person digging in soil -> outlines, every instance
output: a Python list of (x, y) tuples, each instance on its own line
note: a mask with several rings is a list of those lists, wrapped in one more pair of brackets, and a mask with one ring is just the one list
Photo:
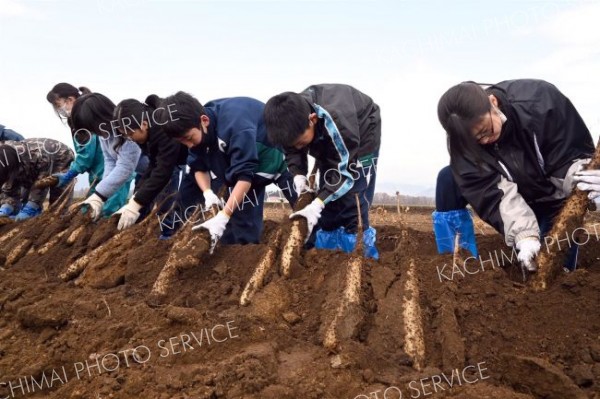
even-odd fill
[(473, 257), (478, 257), (477, 245), (476, 241), (472, 216), (468, 209), (466, 208), (468, 204), (460, 192), (453, 177), (450, 166), (445, 166), (438, 174), (436, 185), (436, 197), (435, 195), (436, 209), (432, 215), (435, 235), (438, 253), (453, 253), (455, 250), (455, 238), (458, 233), (459, 237), (459, 246), (470, 251)]
[(173, 226), (173, 214), (170, 210), (175, 201), (175, 195), (179, 188), (180, 175), (185, 168), (188, 152), (187, 147), (167, 136), (156, 122), (154, 116), (161, 100), (155, 95), (149, 95), (144, 104), (134, 99), (123, 100), (119, 103), (114, 111), (113, 118), (117, 123), (119, 132), (139, 145), (144, 155), (148, 156), (149, 165), (146, 171), (136, 186), (135, 193), (126, 206), (119, 211), (121, 214), (118, 226), (119, 230), (126, 229), (149, 214), (155, 202), (161, 203), (158, 215), (162, 215), (160, 239), (169, 239), (175, 230), (168, 226)]
[[(5, 125), (0, 124), (0, 144), (5, 141), (21, 141), (25, 138), (20, 134), (11, 129), (7, 129)], [(29, 194), (29, 190), (22, 188), (21, 191), (22, 205), (26, 204)]]
[(370, 97), (350, 86), (341, 84), (322, 84), (311, 86), (301, 93), (286, 92), (270, 98), (265, 107), (265, 121), (269, 138), (272, 143), (283, 146), (290, 170), (294, 175), (295, 188), (300, 192), (306, 191), (309, 154), (315, 158), (320, 172), (320, 190), (315, 200), (309, 205), (289, 217), (306, 217), (309, 231), (308, 248), (314, 244), (317, 248), (339, 249), (349, 252), (354, 250), (358, 225), (358, 212), (356, 202), (356, 193), (359, 197), (363, 229), (364, 256), (378, 258), (378, 253), (375, 244), (375, 229), (370, 226), (368, 214), (374, 195), (376, 171), (381, 138), (381, 120), (379, 107)]
[[(590, 199), (600, 191), (596, 181), (600, 171), (577, 172), (589, 161), (595, 149), (590, 132), (570, 100), (553, 85), (541, 80), (525, 79), (504, 81), (486, 88), (472, 82), (463, 82), (449, 89), (440, 99), (438, 105), (438, 118), (447, 134), (452, 171), (461, 192), (480, 217), (504, 235), (506, 244), (518, 249), (518, 259), (527, 270), (534, 272), (537, 268), (534, 259), (541, 249), (540, 238), (550, 231), (554, 219), (578, 180), (580, 189), (590, 190)], [(563, 264), (569, 270), (576, 269), (578, 246), (573, 244)]]
[[(236, 244), (259, 243), (263, 226), (263, 206), (266, 186), (271, 183), (278, 185), (292, 206), (296, 200), (292, 176), (287, 169), (283, 153), (268, 142), (263, 120), (264, 104), (257, 100), (245, 97), (228, 98), (211, 101), (204, 106), (190, 94), (179, 92), (166, 98), (157, 114), (165, 133), (189, 148), (188, 164), (191, 172), (184, 177), (180, 190), (180, 209), (186, 210), (202, 202), (207, 210), (217, 203), (223, 209), (213, 218), (195, 227), (193, 229), (208, 229), (214, 245), (219, 239), (222, 244)], [(222, 186), (233, 187), (226, 196), (224, 206), (215, 192), (219, 192)], [(174, 118), (169, 117), (172, 111)]]
[[(81, 134), (87, 137), (98, 137), (104, 160), (104, 169), (101, 181), (95, 187), (95, 192), (82, 202), (91, 209), (91, 218), (96, 220), (103, 216), (107, 217), (113, 213), (119, 212), (123, 205), (127, 203), (131, 183), (134, 178), (134, 172), (143, 169), (143, 164), (141, 156), (141, 150), (137, 144), (124, 138), (116, 129), (115, 123), (111, 124), (114, 111), (116, 107), (112, 101), (100, 93), (91, 93), (79, 97), (73, 104), (71, 115), (72, 128), (77, 136)], [(120, 210), (115, 211), (115, 207)]]
[[(35, 182), (57, 172), (65, 171), (73, 159), (73, 151), (64, 144), (53, 139), (33, 138), (18, 142), (14, 141), (4, 141), (0, 147), (0, 217), (14, 217), (14, 221), (22, 221), (41, 215), (46, 195), (50, 192), (49, 201), (52, 205), (60, 196), (65, 189), (56, 187), (50, 189), (34, 187)], [(21, 207), (23, 190), (28, 192), (27, 202)]]

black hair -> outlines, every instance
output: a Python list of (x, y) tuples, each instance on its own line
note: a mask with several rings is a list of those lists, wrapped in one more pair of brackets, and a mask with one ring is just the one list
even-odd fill
[(82, 130), (87, 133), (96, 134), (100, 131), (109, 134), (115, 134), (118, 138), (117, 142), (114, 147), (115, 151), (118, 151), (125, 141), (125, 138), (114, 133), (114, 127), (111, 122), (116, 106), (112, 101), (105, 96), (99, 93), (92, 93), (81, 96), (74, 104), (71, 114), (72, 128), (76, 132)]
[(48, 92), (47, 97), (47, 101), (54, 105), (55, 105), (58, 99), (66, 99), (70, 97), (79, 98), (81, 95), (90, 94), (91, 90), (86, 87), (81, 87), (77, 88), (71, 84), (62, 82), (57, 84)]
[(464, 82), (452, 87), (442, 95), (438, 103), (438, 118), (447, 135), (448, 147), (451, 158), (462, 157), (466, 156), (478, 164), (482, 163), (481, 162), (482, 147), (478, 143), (471, 133), (473, 126), (479, 122), (492, 107), (487, 94), (481, 86), (473, 82)]
[[(159, 102), (161, 106), (157, 108), (155, 115), (155, 122), (162, 126), (163, 131), (171, 138), (179, 138), (185, 135), (191, 128), (199, 128), (201, 124), (200, 117), (206, 114), (204, 107), (197, 99), (188, 93), (180, 91), (172, 95)], [(149, 95), (148, 99), (155, 104), (156, 99)]]
[(284, 92), (269, 99), (265, 106), (264, 113), (265, 124), (269, 141), (275, 145), (286, 147), (292, 146), (293, 144), (304, 132), (309, 126), (309, 116), (313, 111), (309, 103), (299, 94), (292, 92)]
[[(47, 101), (55, 107), (55, 112), (59, 119), (63, 120), (63, 116), (61, 116), (56, 108), (56, 104), (59, 99), (68, 99), (69, 97), (73, 97), (76, 99), (83, 95), (91, 93), (91, 90), (86, 87), (81, 87), (77, 88), (71, 84), (62, 82), (57, 84), (48, 92), (47, 97)], [(76, 134), (71, 120), (70, 118), (67, 118), (67, 123), (71, 130), (72, 135), (77, 143), (81, 144), (80, 135)], [(89, 136), (87, 139), (89, 140)]]
[(151, 108), (154, 110), (160, 107), (164, 100), (158, 96), (154, 94), (150, 94), (145, 100), (145, 104), (146, 104)]
[(156, 117), (153, 112), (159, 107), (162, 100), (156, 95), (152, 94), (146, 98), (145, 103), (143, 103), (135, 99), (127, 99), (120, 102), (116, 107), (113, 113), (113, 120), (119, 121), (117, 123), (125, 135), (127, 135), (134, 130), (140, 128), (143, 121), (147, 122), (149, 127), (154, 126)]

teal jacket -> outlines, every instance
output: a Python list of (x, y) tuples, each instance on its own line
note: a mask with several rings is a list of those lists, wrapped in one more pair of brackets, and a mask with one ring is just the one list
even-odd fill
[(103, 177), (104, 167), (104, 160), (102, 150), (99, 141), (99, 137), (96, 135), (90, 135), (90, 140), (85, 144), (79, 143), (74, 137), (73, 141), (76, 154), (75, 160), (71, 164), (70, 169), (78, 174), (82, 174), (86, 172), (89, 174), (89, 182), (90, 186), (98, 184)]
[[(76, 155), (75, 160), (71, 163), (70, 170), (78, 174), (87, 172), (89, 176), (89, 183), (91, 188), (90, 193), (94, 193), (96, 188), (103, 178), (104, 172), (104, 156), (99, 136), (95, 135), (90, 135), (90, 140), (85, 144), (81, 143), (75, 138), (73, 138)], [(129, 178), (104, 202), (102, 214), (105, 217), (109, 217), (127, 203), (127, 199), (129, 194), (129, 188), (133, 179), (133, 173)]]

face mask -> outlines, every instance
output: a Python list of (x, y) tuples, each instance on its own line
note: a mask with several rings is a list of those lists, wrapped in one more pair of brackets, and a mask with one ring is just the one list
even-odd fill
[(495, 107), (494, 108), (494, 109), (497, 114), (500, 118), (503, 125), (507, 120), (507, 117), (501, 112), (499, 108)]
[(61, 117), (66, 118), (70, 117), (70, 113), (71, 113), (66, 107), (65, 105), (57, 110), (57, 112)]

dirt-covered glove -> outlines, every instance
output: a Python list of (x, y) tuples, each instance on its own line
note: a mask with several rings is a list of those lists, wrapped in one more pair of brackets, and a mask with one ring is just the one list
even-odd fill
[(216, 206), (220, 209), (224, 207), (223, 206), (221, 199), (210, 189), (206, 189), (203, 193), (205, 201), (205, 209), (209, 209), (214, 205), (218, 205)]
[(517, 242), (516, 247), (519, 252), (517, 258), (528, 271), (533, 272), (537, 271), (537, 266), (533, 260), (538, 254), (541, 248), (540, 242), (537, 238), (533, 237), (529, 237), (521, 240)]
[(142, 205), (138, 203), (132, 197), (128, 203), (115, 213), (121, 215), (117, 226), (118, 230), (123, 230), (128, 228), (136, 222), (140, 215), (140, 210), (142, 207)]
[(226, 228), (226, 226), (230, 218), (224, 211), (220, 211), (216, 216), (199, 225), (192, 228), (192, 231), (195, 231), (199, 229), (205, 229), (209, 231), (211, 238), (211, 246), (210, 253), (212, 253), (217, 243), (222, 236)]
[(584, 191), (588, 191), (588, 198), (593, 200), (600, 197), (600, 169), (593, 169), (589, 170), (581, 170), (576, 173), (574, 179), (577, 183), (577, 188)]
[(317, 223), (320, 217), (321, 217), (321, 213), (325, 206), (322, 200), (317, 198), (307, 206), (301, 210), (297, 212), (291, 214), (289, 218), (293, 219), (300, 216), (305, 218), (307, 221), (308, 227), (308, 231), (307, 238), (311, 234), (314, 227)]
[(90, 205), (89, 206), (91, 210), (90, 215), (93, 220), (97, 220), (101, 215), (104, 202), (101, 197), (94, 193), (84, 201), (83, 200), (82, 204)]
[(298, 196), (308, 191), (309, 187), (308, 186), (308, 179), (303, 175), (295, 175), (293, 179), (293, 182), (295, 190)]

